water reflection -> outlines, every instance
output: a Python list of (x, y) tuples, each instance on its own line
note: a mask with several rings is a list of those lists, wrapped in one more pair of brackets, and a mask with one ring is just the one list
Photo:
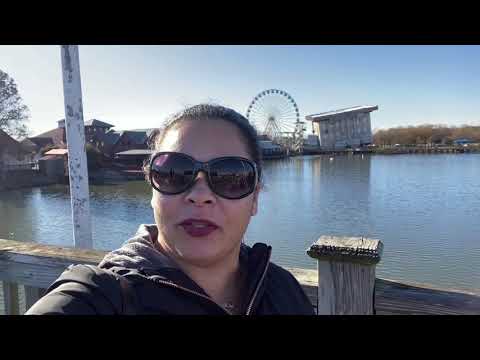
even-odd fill
[[(303, 264), (312, 268), (316, 265), (304, 252), (320, 235), (369, 236), (371, 232), (369, 224), (370, 170), (371, 157), (351, 156), (337, 156), (332, 162), (329, 156), (320, 156), (298, 157), (264, 163), (266, 190), (260, 196), (259, 213), (248, 229), (246, 239), (248, 244), (260, 241), (271, 243), (274, 249), (273, 258), (285, 265), (292, 266)], [(267, 229), (273, 229), (270, 237)]]
[(326, 234), (346, 236), (371, 236), (370, 219), (370, 186), (371, 156), (337, 156), (332, 159), (328, 156), (320, 156), (312, 161), (314, 167), (313, 207), (312, 209), (318, 223), (322, 224), (322, 234)]
[(19, 239), (23, 240), (32, 238), (33, 230), (33, 221), (25, 221), (25, 219), (34, 219), (36, 210), (31, 205), (32, 194), (27, 194), (27, 195), (20, 191), (6, 191), (1, 193), (0, 202), (0, 238), (15, 240)]

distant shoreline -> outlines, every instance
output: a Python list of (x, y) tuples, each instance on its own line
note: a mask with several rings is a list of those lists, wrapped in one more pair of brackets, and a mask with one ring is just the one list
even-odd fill
[(372, 149), (372, 154), (387, 155), (414, 154), (453, 154), (476, 153), (480, 153), (480, 146), (471, 146), (465, 147), (461, 146), (439, 147), (419, 147), (397, 146), (394, 146), (386, 148), (378, 148)]
[(378, 147), (359, 148), (355, 149), (322, 150), (321, 148), (313, 148), (305, 149), (304, 153), (295, 154), (290, 156), (328, 155), (390, 155), (413, 154), (453, 154), (476, 153), (480, 153), (480, 145), (470, 145), (466, 147), (462, 146), (400, 146)]

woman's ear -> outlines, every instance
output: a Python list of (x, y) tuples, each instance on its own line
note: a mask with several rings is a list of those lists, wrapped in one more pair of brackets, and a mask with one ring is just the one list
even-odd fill
[(155, 209), (155, 205), (154, 205), (156, 200), (155, 199), (155, 195), (153, 191), (152, 192), (152, 197), (150, 202), (152, 209)]
[(258, 208), (258, 199), (261, 186), (262, 185), (258, 184), (253, 194), (253, 202), (252, 207), (251, 216), (255, 216), (257, 214)]

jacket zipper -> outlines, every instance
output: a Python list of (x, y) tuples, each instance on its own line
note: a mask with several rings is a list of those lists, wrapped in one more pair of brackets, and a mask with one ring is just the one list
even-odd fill
[(214, 304), (219, 308), (229, 315), (233, 315), (233, 314), (218, 304), (209, 297), (204, 295), (200, 293), (178, 285), (174, 283), (162, 280), (154, 279), (152, 279), (153, 281), (182, 290), (187, 292), (201, 297), (208, 300), (209, 301)]
[(259, 290), (262, 284), (268, 269), (270, 261), (271, 253), (271, 246), (268, 250), (268, 252), (267, 263), (265, 267), (262, 275), (253, 295), (248, 307), (245, 315), (250, 315), (253, 305)]
[[(209, 297), (202, 294), (196, 291), (183, 287), (171, 282), (157, 279), (153, 278), (152, 280), (156, 282), (182, 290), (187, 292), (201, 297), (208, 300), (229, 315), (233, 315), (233, 314), (218, 304)], [(247, 308), (245, 315), (250, 315), (253, 305), (259, 290), (262, 284), (268, 269), (270, 261), (271, 251), (271, 247), (268, 253), (267, 262), (259, 282), (258, 283), (254, 293), (251, 299)]]

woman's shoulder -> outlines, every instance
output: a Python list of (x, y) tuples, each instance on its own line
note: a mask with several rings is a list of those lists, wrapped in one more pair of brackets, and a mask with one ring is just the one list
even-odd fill
[(284, 268), (272, 262), (270, 262), (267, 275), (266, 288), (267, 297), (274, 303), (279, 313), (284, 314), (291, 314), (314, 315), (314, 310), (313, 305), (300, 284), (293, 274)]
[(291, 272), (284, 268), (270, 261), (269, 265), (268, 274), (270, 278), (276, 282), (285, 282), (289, 284), (290, 284), (294, 283), (300, 285), (296, 279)]
[(120, 281), (120, 277), (112, 272), (92, 265), (80, 264), (69, 266), (50, 286), (47, 290), (45, 295), (38, 301), (27, 311), (26, 315), (39, 314), (92, 314), (109, 314), (120, 313), (122, 306), (122, 297)]
[(287, 285), (298, 284), (298, 283), (294, 276), (287, 270), (271, 261), (270, 256), (272, 251), (272, 247), (266, 244), (258, 242), (251, 246), (243, 244), (240, 250), (240, 257), (243, 263), (248, 264), (249, 270), (255, 271), (259, 277), (267, 265), (268, 267), (266, 275), (270, 282), (274, 282), (281, 285), (283, 282)]

